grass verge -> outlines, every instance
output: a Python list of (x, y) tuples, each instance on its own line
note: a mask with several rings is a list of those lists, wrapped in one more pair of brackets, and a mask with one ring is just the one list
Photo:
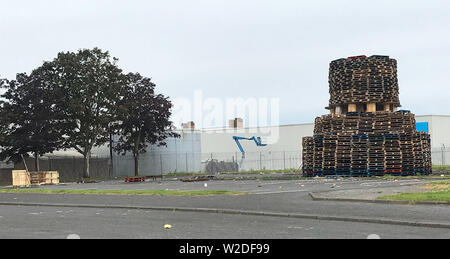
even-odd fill
[(450, 203), (450, 190), (446, 190), (448, 191), (436, 191), (432, 192), (416, 193), (406, 193), (390, 196), (379, 197), (378, 200), (404, 201), (409, 201), (412, 205), (413, 203), (426, 201), (424, 202), (445, 202)]
[(248, 193), (242, 192), (236, 192), (219, 190), (203, 191), (194, 191), (156, 190), (64, 190), (42, 189), (27, 188), (25, 189), (0, 189), (0, 193), (19, 193), (42, 194), (70, 194), (93, 195), (127, 195), (150, 196), (202, 196), (225, 195), (243, 195)]
[(435, 182), (428, 183), (423, 186), (424, 189), (431, 190), (431, 192), (407, 193), (400, 194), (389, 196), (379, 197), (378, 200), (387, 200), (408, 201), (413, 204), (417, 202), (423, 202), (421, 201), (432, 202), (445, 202), (450, 203), (450, 180), (443, 181)]

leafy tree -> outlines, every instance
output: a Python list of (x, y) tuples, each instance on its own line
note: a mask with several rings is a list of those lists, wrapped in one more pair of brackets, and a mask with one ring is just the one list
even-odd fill
[[(3, 102), (1, 95), (0, 98), (0, 153), (2, 149), (1, 144), (5, 139), (7, 126), (6, 117), (6, 113), (4, 110), (4, 100)], [(2, 90), (5, 80), (0, 78), (0, 90)]]
[(62, 124), (61, 118), (55, 108), (55, 92), (50, 89), (43, 87), (41, 80), (38, 75), (33, 74), (29, 76), (24, 73), (16, 75), (16, 80), (3, 80), (2, 83), (7, 91), (2, 95), (3, 101), (0, 113), (1, 126), (0, 133), (0, 160), (8, 159), (10, 161), (18, 162), (22, 156), (28, 156), (31, 152), (35, 158), (35, 169), (39, 172), (39, 156), (52, 152), (62, 147), (64, 140), (60, 129)]
[(125, 81), (125, 77), (122, 73), (122, 71), (116, 64), (118, 59), (112, 58), (108, 52), (104, 52), (98, 48), (91, 49), (84, 49), (80, 50), (76, 53), (71, 52), (59, 53), (57, 57), (51, 62), (45, 62), (36, 72), (43, 76), (45, 84), (54, 88), (61, 94), (57, 104), (58, 109), (62, 112), (67, 122), (64, 131), (64, 135), (66, 139), (65, 147), (74, 149), (84, 156), (84, 177), (90, 177), (90, 158), (93, 147), (103, 145), (108, 141), (109, 133), (109, 127), (112, 117), (112, 109), (120, 98)]
[(169, 137), (176, 137), (180, 136), (171, 130), (172, 124), (170, 120), (172, 104), (168, 98), (160, 94), (155, 94), (155, 84), (151, 82), (151, 79), (144, 77), (137, 73), (135, 74), (131, 73), (127, 75), (127, 82), (123, 99), (119, 101), (116, 111), (116, 122), (114, 127), (119, 134), (119, 139), (114, 148), (117, 152), (124, 155), (130, 151), (133, 153), (135, 164), (135, 175), (139, 177), (139, 159), (140, 155), (146, 152), (149, 144), (162, 146), (166, 145), (165, 140)]

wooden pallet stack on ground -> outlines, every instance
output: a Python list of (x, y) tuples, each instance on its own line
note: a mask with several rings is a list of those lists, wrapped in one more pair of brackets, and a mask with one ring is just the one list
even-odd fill
[(314, 171), (318, 171), (323, 170), (323, 161), (324, 147), (323, 142), (324, 144), (324, 136), (319, 134), (315, 136), (314, 137), (314, 146), (313, 169)]
[(26, 170), (13, 170), (12, 173), (12, 185), (15, 187), (27, 187), (31, 186), (30, 175)]
[(336, 162), (337, 146), (338, 136), (336, 135), (326, 135), (324, 136), (323, 147), (323, 168), (324, 174), (330, 175), (334, 174), (336, 166)]
[(432, 171), (432, 164), (431, 145), (431, 135), (424, 132), (422, 132), (422, 143), (424, 154), (424, 161), (425, 173), (431, 173)]
[(30, 172), (30, 175), (31, 185), (37, 186), (42, 185), (54, 185), (59, 184), (59, 173), (55, 171), (45, 171), (41, 172)]
[(384, 136), (384, 143), (383, 148), (384, 146), (385, 166), (385, 173), (390, 174), (397, 174), (402, 173), (402, 155), (400, 141), (400, 135), (398, 134), (388, 134)]
[(414, 167), (416, 172), (424, 174), (428, 173), (432, 171), (431, 154), (431, 142), (430, 135), (424, 132), (417, 132), (413, 134), (413, 140), (414, 162)]
[(424, 150), (422, 144), (421, 138), (421, 134), (418, 132), (417, 132), (413, 134), (412, 135), (413, 153), (414, 155), (414, 169), (416, 172), (420, 172), (420, 170), (424, 169), (425, 162), (424, 155)]
[[(380, 172), (397, 174), (401, 172), (408, 174), (417, 171), (431, 171), (431, 153), (427, 152), (423, 153), (424, 145), (429, 144), (429, 134), (424, 133), (417, 135), (414, 147), (412, 137), (415, 132), (415, 115), (404, 110), (399, 112), (388, 112), (366, 113), (359, 112), (349, 113), (342, 115), (326, 115), (321, 117), (316, 120), (321, 126), (315, 128), (315, 134), (326, 135), (325, 140), (320, 147), (322, 153), (315, 155), (315, 167), (319, 166), (320, 162), (317, 160), (322, 159), (323, 170), (327, 171), (328, 173), (332, 171), (332, 163), (331, 156), (334, 146), (329, 146), (330, 136), (339, 136), (336, 143), (335, 166), (335, 171), (346, 171), (349, 173), (354, 170), (360, 173), (365, 169), (374, 173), (381, 174)], [(371, 135), (370, 139), (382, 139), (383, 141), (374, 142), (367, 140), (367, 148), (366, 153), (349, 150), (345, 149), (346, 141), (340, 136), (357, 136), (359, 135)], [(416, 158), (413, 154), (414, 151), (422, 156)], [(368, 160), (365, 166), (361, 165), (361, 161)], [(347, 160), (350, 155), (350, 162)], [(393, 135), (396, 139), (391, 139)]]
[(314, 138), (312, 137), (305, 137), (304, 136), (302, 145), (303, 149), (303, 157), (302, 159), (303, 163), (303, 167), (304, 169), (309, 171), (313, 171), (314, 165)]
[(383, 147), (384, 141), (384, 137), (383, 135), (375, 134), (369, 134), (368, 139), (368, 171), (373, 175), (384, 175), (385, 170), (385, 157)]
[(411, 131), (406, 133), (401, 133), (400, 136), (400, 143), (402, 155), (402, 173), (405, 174), (410, 175), (414, 174), (414, 157), (412, 139), (412, 135)]
[(361, 175), (366, 175), (368, 171), (368, 165), (369, 161), (368, 152), (368, 135), (362, 135), (355, 135), (351, 136), (351, 175), (356, 176)]
[(323, 175), (334, 174), (362, 175), (405, 174), (413, 174), (419, 172), (431, 172), (431, 142), (429, 133), (417, 133), (415, 115), (408, 111), (393, 111), (400, 106), (398, 82), (397, 77), (397, 61), (386, 56), (373, 56), (368, 58), (364, 56), (358, 56), (331, 62), (329, 79), (330, 87), (330, 106), (331, 114), (317, 118), (314, 132), (313, 145), (305, 143), (304, 150), (304, 159), (308, 160), (312, 155), (314, 171)]
[(351, 150), (352, 152), (351, 143), (351, 134), (342, 134), (337, 137), (336, 158), (336, 163), (335, 168), (337, 176), (338, 175), (348, 175), (351, 169), (352, 155)]
[(59, 173), (55, 171), (33, 172), (28, 172), (25, 170), (13, 170), (12, 173), (13, 182), (12, 185), (18, 187), (36, 186), (45, 185), (54, 185), (59, 184)]

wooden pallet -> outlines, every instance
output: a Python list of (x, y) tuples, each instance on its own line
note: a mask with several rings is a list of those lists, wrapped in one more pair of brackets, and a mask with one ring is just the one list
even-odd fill
[(144, 182), (146, 181), (146, 177), (128, 177), (126, 178), (125, 179), (125, 183), (139, 183)]

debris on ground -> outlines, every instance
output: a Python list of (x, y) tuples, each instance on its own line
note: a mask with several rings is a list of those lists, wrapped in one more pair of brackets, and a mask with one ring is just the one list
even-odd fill
[(235, 172), (239, 171), (239, 167), (238, 163), (234, 162), (219, 161), (214, 159), (213, 159), (206, 162), (206, 169), (205, 167), (206, 172), (212, 174), (216, 174), (222, 172)]
[(171, 229), (172, 227), (172, 225), (168, 224), (164, 225), (164, 228), (167, 229)]
[(191, 178), (185, 179), (180, 180), (183, 182), (195, 182), (208, 181), (214, 179), (214, 176), (196, 176)]

